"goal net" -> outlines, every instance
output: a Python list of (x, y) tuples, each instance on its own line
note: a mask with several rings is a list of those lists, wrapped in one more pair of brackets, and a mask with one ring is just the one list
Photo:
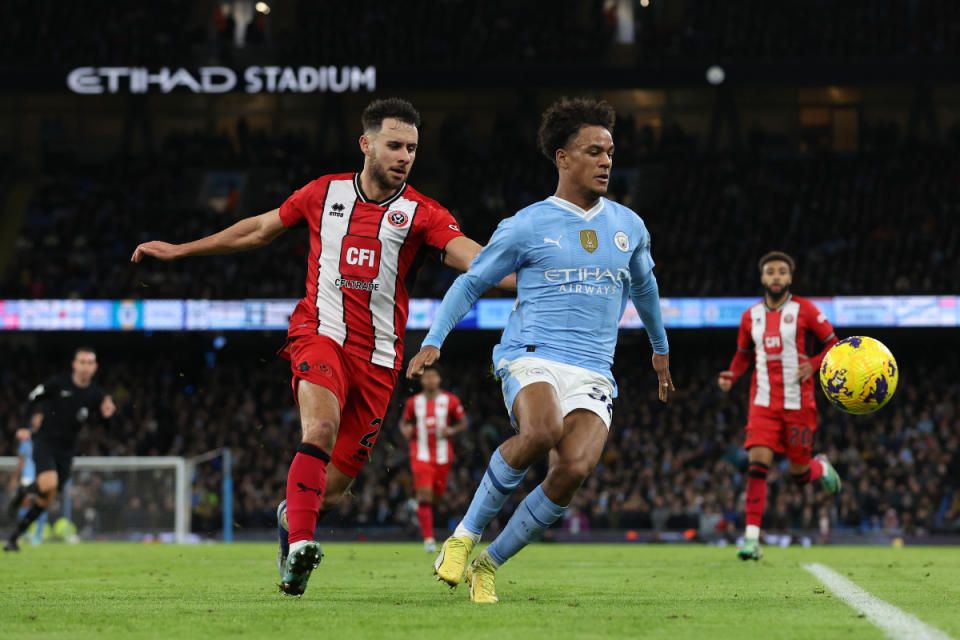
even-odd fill
[[(71, 480), (67, 490), (56, 500), (49, 513), (50, 525), (64, 516), (76, 529), (76, 534), (83, 540), (107, 539), (136, 541), (187, 542), (190, 526), (190, 491), (187, 461), (181, 457), (154, 456), (116, 457), (79, 456), (74, 458)], [(3, 504), (9, 502), (9, 476), (16, 468), (16, 457), (0, 457), (0, 474), (2, 490), (6, 495)]]

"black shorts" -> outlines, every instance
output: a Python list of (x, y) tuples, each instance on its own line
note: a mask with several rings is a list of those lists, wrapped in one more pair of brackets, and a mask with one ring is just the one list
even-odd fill
[(61, 448), (53, 444), (40, 439), (34, 439), (33, 446), (33, 459), (35, 463), (37, 476), (46, 471), (56, 471), (58, 476), (58, 491), (62, 492), (64, 487), (69, 480), (72, 468), (73, 450)]

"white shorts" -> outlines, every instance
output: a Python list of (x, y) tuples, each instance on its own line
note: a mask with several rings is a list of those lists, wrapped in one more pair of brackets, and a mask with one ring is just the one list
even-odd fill
[(521, 389), (533, 383), (546, 382), (553, 386), (560, 401), (563, 417), (577, 409), (586, 409), (598, 415), (609, 429), (612, 418), (613, 385), (605, 376), (583, 368), (534, 357), (521, 357), (511, 361), (502, 360), (498, 363), (497, 374), (501, 381), (505, 404), (513, 426), (517, 426), (516, 418), (513, 413), (514, 400)]

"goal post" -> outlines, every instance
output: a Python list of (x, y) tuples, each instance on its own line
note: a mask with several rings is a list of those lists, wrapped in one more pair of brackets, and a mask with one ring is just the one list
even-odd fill
[[(173, 540), (181, 544), (187, 542), (190, 526), (191, 507), (190, 500), (191, 491), (187, 460), (183, 457), (171, 456), (78, 456), (73, 459), (74, 482), (79, 474), (86, 471), (93, 472), (145, 472), (169, 470), (173, 475)], [(0, 472), (11, 472), (15, 470), (17, 457), (0, 457)], [(121, 510), (123, 505), (117, 505)]]

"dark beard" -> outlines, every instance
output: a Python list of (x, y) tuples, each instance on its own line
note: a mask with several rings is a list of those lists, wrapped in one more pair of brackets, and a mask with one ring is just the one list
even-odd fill
[(783, 302), (790, 292), (790, 285), (785, 285), (779, 294), (775, 294), (770, 288), (763, 284), (765, 295), (776, 303), (774, 306), (779, 306), (779, 304)]
[(396, 188), (390, 181), (390, 179), (386, 171), (382, 165), (378, 164), (372, 167), (372, 177), (383, 190), (391, 190)]

